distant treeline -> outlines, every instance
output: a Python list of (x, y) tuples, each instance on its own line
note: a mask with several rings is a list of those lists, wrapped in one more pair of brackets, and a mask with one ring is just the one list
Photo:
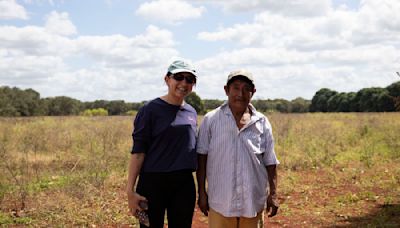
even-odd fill
[(360, 89), (358, 92), (341, 93), (325, 88), (318, 90), (312, 99), (310, 109), (311, 112), (387, 112), (400, 111), (400, 80), (384, 88), (377, 87)]
[[(300, 113), (309, 112), (309, 108), (311, 104), (311, 101), (300, 97), (290, 101), (283, 99), (255, 99), (251, 101), (251, 102), (258, 111), (263, 112), (271, 112), (294, 113)], [(225, 101), (219, 100), (209, 100), (205, 99), (204, 102), (205, 111), (212, 110), (220, 105)]]
[[(318, 90), (311, 101), (300, 97), (290, 101), (283, 99), (258, 99), (252, 100), (252, 104), (261, 112), (274, 112), (293, 113), (316, 112), (383, 112), (400, 111), (400, 81), (392, 84), (385, 88), (364, 88), (357, 92), (341, 93), (325, 88)], [(146, 102), (126, 102), (122, 100), (98, 100), (91, 102), (83, 102), (76, 99), (64, 96), (41, 98), (39, 93), (32, 89), (23, 90), (15, 87), (2, 86), (0, 89), (0, 116), (56, 116), (79, 115), (134, 115)], [(220, 106), (224, 101), (215, 99), (202, 99), (194, 92), (185, 99), (201, 114)]]
[(98, 100), (91, 102), (82, 102), (76, 99), (65, 96), (61, 96), (45, 98), (41, 98), (39, 93), (32, 89), (22, 90), (16, 87), (12, 88), (5, 86), (0, 87), (0, 116), (58, 116), (79, 115), (83, 114), (88, 110), (103, 110), (102, 114), (111, 115), (122, 115), (129, 114), (129, 111), (136, 110), (143, 106), (144, 102), (134, 103), (128, 103), (122, 100), (116, 100), (110, 101), (102, 100)]

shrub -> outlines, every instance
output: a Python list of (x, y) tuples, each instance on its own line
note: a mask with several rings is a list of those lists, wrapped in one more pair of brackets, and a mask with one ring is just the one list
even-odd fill
[(108, 111), (102, 108), (98, 108), (96, 109), (87, 109), (82, 113), (81, 114), (81, 115), (86, 116), (108, 116)]

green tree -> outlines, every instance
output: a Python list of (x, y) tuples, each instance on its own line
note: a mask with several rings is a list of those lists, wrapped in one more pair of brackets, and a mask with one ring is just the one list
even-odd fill
[(287, 101), (289, 100), (281, 99), (275, 99), (274, 102), (276, 106), (275, 107), (278, 112), (285, 113), (290, 113), (292, 111), (291, 102)]
[(29, 89), (25, 90), (23, 95), (24, 97), (23, 99), (26, 104), (27, 108), (26, 112), (26, 116), (34, 116), (42, 114), (41, 110), (40, 109), (40, 94), (34, 90), (32, 89)]
[(354, 99), (356, 95), (356, 93), (354, 92), (351, 92), (347, 93), (342, 93), (341, 96), (340, 103), (339, 103), (337, 111), (340, 112), (352, 112), (357, 110), (357, 107), (355, 103), (354, 104)]
[(376, 100), (377, 104), (376, 109), (377, 107), (376, 111), (381, 112), (389, 112), (396, 111), (395, 105), (395, 101), (392, 96), (389, 95), (389, 91), (386, 89), (384, 89), (381, 93), (377, 95)]
[(390, 85), (385, 88), (388, 90), (390, 96), (395, 97), (400, 97), (400, 81), (393, 83)]
[(125, 113), (129, 110), (129, 108), (126, 104), (125, 101), (121, 100), (115, 100), (108, 102), (107, 107), (107, 108), (109, 115), (121, 115)]
[(144, 106), (145, 102), (146, 101), (141, 101), (143, 102), (137, 102), (129, 103), (127, 104), (129, 108), (127, 109), (130, 110), (134, 110), (138, 111), (140, 108)]
[(3, 116), (17, 116), (18, 114), (18, 110), (13, 106), (12, 95), (12, 89), (7, 86), (3, 86), (1, 87), (0, 88), (0, 115)]
[(390, 95), (392, 99), (394, 104), (394, 110), (399, 111), (400, 111), (400, 81), (393, 83), (387, 87), (386, 87), (389, 93), (389, 97)]
[(186, 95), (185, 101), (189, 104), (195, 109), (198, 114), (204, 114), (205, 110), (203, 101), (201, 99), (195, 92), (191, 92), (187, 97)]
[(316, 92), (316, 93), (313, 97), (311, 102), (310, 109), (311, 112), (327, 112), (328, 110), (328, 100), (333, 96), (337, 94), (337, 92), (326, 88), (323, 88)]
[(351, 104), (356, 94), (352, 92), (350, 93), (346, 93), (342, 92), (334, 95), (328, 99), (328, 104), (327, 111), (330, 112), (347, 112), (351, 111)]
[(63, 96), (60, 96), (52, 98), (47, 98), (45, 99), (45, 103), (47, 107), (48, 112), (47, 114), (51, 116), (73, 115), (78, 115), (81, 110), (81, 102), (78, 100), (69, 97)]
[(303, 113), (308, 112), (312, 101), (304, 99), (300, 97), (297, 98), (291, 101), (291, 111), (295, 113)]
[(373, 112), (390, 111), (394, 111), (394, 104), (392, 99), (390, 98), (388, 90), (384, 88), (376, 87), (372, 87), (374, 88), (365, 88), (358, 91), (354, 99), (358, 106), (358, 107), (357, 111), (364, 112)]
[(40, 97), (39, 93), (31, 89), (22, 90), (16, 87), (12, 88), (5, 86), (0, 88), (0, 115), (7, 116), (29, 116), (36, 115), (40, 114), (39, 110), (40, 104)]
[(223, 104), (224, 101), (223, 100), (213, 99), (205, 99), (203, 100), (204, 104), (204, 107), (206, 111), (209, 111), (214, 109), (218, 107), (222, 104)]
[(273, 109), (273, 108), (269, 101), (267, 100), (257, 99), (252, 100), (251, 102), (256, 109), (260, 112), (265, 112), (271, 109)]

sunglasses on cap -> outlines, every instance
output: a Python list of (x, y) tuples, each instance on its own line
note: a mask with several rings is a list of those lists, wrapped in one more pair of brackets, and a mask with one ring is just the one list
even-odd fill
[(196, 77), (192, 75), (188, 76), (182, 75), (184, 74), (172, 74), (172, 78), (177, 81), (181, 81), (186, 80), (187, 83), (190, 84), (195, 84), (196, 82)]

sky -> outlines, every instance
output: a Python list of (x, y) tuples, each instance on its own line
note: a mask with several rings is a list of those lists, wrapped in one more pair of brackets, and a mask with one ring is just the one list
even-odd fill
[(326, 88), (340, 92), (355, 92), (366, 87), (385, 87), (400, 79), (395, 73), (400, 70), (400, 0), (280, 0), (156, 0), (152, 1), (134, 0), (0, 0), (0, 85), (24, 89), (31, 88), (40, 93), (41, 97), (68, 96), (82, 101), (107, 100), (124, 100), (128, 102), (138, 102), (152, 99), (163, 95), (168, 91), (164, 79), (169, 64), (176, 59), (183, 59), (192, 63), (198, 72), (198, 82), (194, 90), (202, 99), (226, 99), (223, 87), (230, 71), (244, 68), (253, 74), (257, 91), (253, 99), (275, 99), (280, 98), (291, 100), (300, 97), (310, 100), (319, 89)]

